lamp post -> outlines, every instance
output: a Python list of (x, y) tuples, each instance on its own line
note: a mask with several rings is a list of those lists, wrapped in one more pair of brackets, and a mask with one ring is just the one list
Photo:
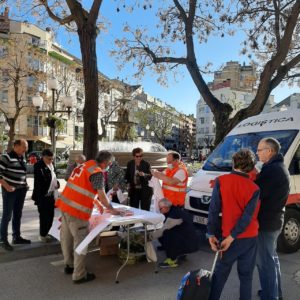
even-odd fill
[[(47, 113), (48, 113), (48, 117), (53, 116), (57, 113), (67, 113), (69, 119), (70, 115), (73, 102), (73, 97), (71, 96), (67, 96), (63, 97), (63, 102), (67, 109), (68, 110), (56, 110), (55, 92), (57, 91), (58, 87), (58, 82), (56, 78), (51, 78), (48, 82), (48, 87), (52, 92), (52, 106), (48, 108), (50, 109), (48, 110), (43, 110), (39, 109), (42, 108), (44, 99), (38, 94), (32, 98), (33, 105), (36, 107), (36, 111), (38, 115), (40, 112)], [(56, 126), (55, 125), (55, 120), (52, 124), (52, 121), (49, 127), (50, 127), (51, 132), (51, 140), (52, 150), (55, 158), (56, 156), (56, 143), (55, 130)], [(55, 161), (54, 159), (54, 163), (55, 165)]]
[(146, 130), (146, 141), (149, 140), (149, 135), (148, 135), (150, 127), (148, 123), (145, 128)]
[(153, 132), (152, 130), (150, 134), (151, 136), (151, 141), (153, 141), (155, 134), (154, 130)]

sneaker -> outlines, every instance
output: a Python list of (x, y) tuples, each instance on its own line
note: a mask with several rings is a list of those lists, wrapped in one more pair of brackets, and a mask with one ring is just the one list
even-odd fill
[(79, 284), (88, 282), (93, 280), (97, 277), (92, 273), (87, 273), (86, 276), (78, 280), (73, 280), (74, 285), (75, 284)]
[(46, 236), (41, 236), (40, 235), (39, 240), (44, 243), (48, 243), (49, 241)]
[(12, 242), (14, 244), (31, 244), (31, 241), (23, 238), (21, 237), (17, 237), (19, 238), (14, 238)]
[(74, 268), (69, 266), (70, 265), (66, 265), (64, 269), (64, 273), (68, 275), (73, 274), (74, 270)]
[(160, 263), (159, 262), (159, 267), (164, 268), (173, 268), (178, 267), (177, 260), (173, 260), (169, 258), (167, 258), (164, 262)]
[(8, 251), (12, 251), (14, 250), (12, 246), (10, 245), (8, 241), (0, 241), (0, 245), (4, 250)]
[(44, 236), (41, 236), (39, 237), (40, 241), (44, 243), (48, 243), (52, 241), (53, 241), (53, 240), (52, 236), (48, 235)]

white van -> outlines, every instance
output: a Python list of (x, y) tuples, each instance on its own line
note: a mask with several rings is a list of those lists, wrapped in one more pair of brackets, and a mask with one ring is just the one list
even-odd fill
[(277, 112), (265, 114), (261, 114), (244, 120), (235, 127), (224, 139), (208, 157), (203, 166), (193, 177), (185, 201), (185, 208), (192, 213), (194, 222), (199, 224), (206, 225), (207, 221), (209, 205), (211, 198), (212, 188), (212, 184), (215, 178), (223, 174), (230, 172), (232, 168), (232, 155), (241, 148), (251, 148), (255, 154), (258, 143), (263, 137), (274, 137), (281, 143), (281, 152), (284, 156), (284, 161), (291, 175), (291, 191), (286, 205), (285, 220), (283, 230), (278, 240), (278, 250), (285, 252), (292, 252), (297, 251), (300, 247), (300, 108), (292, 111)]

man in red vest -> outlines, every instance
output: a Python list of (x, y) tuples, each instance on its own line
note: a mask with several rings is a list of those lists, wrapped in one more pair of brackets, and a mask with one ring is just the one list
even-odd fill
[(171, 202), (173, 206), (178, 206), (183, 207), (185, 202), (186, 190), (188, 179), (188, 174), (187, 170), (185, 166), (181, 161), (180, 154), (174, 151), (169, 151), (167, 157), (167, 169), (163, 172), (153, 171), (151, 172), (153, 176), (163, 181), (163, 184), (162, 188), (164, 196), (167, 199)]
[[(103, 171), (107, 170), (112, 162), (113, 156), (109, 151), (100, 151), (95, 160), (90, 160), (77, 166), (71, 174), (63, 191), (57, 200), (55, 205), (62, 211), (61, 244), (65, 266), (65, 274), (72, 274), (73, 282), (77, 284), (87, 282), (95, 279), (95, 275), (86, 271), (85, 262), (86, 255), (79, 255), (73, 250), (81, 243), (88, 233), (89, 221), (94, 205), (94, 201), (100, 201), (101, 205), (110, 210), (111, 215), (120, 213), (112, 207), (109, 200), (106, 195), (105, 190)], [(94, 199), (98, 193), (98, 200)]]
[[(257, 218), (260, 204), (259, 197), (259, 187), (249, 178), (248, 173), (254, 168), (255, 162), (255, 154), (250, 150), (246, 149), (242, 149), (233, 155), (233, 171), (229, 174), (219, 176), (215, 181), (212, 197), (209, 209), (207, 229), (207, 234), (212, 250), (216, 251), (221, 250), (223, 254), (222, 259), (217, 262), (216, 268), (212, 278), (211, 294), (208, 300), (216, 300), (220, 299), (223, 288), (230, 273), (233, 264), (236, 260), (240, 282), (240, 295), (239, 299), (247, 300), (251, 300), (252, 282), (253, 272), (255, 265), (257, 248), (258, 224)], [(220, 242), (216, 234), (219, 230), (219, 215), (222, 211), (222, 217), (221, 228), (222, 236)]]

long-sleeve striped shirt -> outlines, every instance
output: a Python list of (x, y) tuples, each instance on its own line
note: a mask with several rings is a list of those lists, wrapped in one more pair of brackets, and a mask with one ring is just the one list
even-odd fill
[(10, 151), (12, 152), (6, 154), (2, 154), (0, 157), (0, 179), (1, 179), (5, 180), (8, 184), (15, 187), (16, 188), (21, 188), (26, 186), (27, 185), (26, 178), (26, 161), (24, 157), (23, 156), (19, 157), (14, 151)]

